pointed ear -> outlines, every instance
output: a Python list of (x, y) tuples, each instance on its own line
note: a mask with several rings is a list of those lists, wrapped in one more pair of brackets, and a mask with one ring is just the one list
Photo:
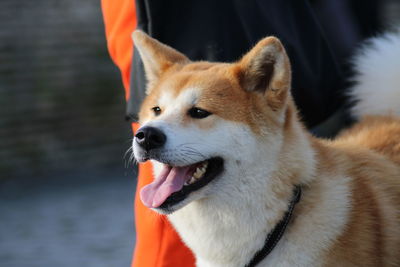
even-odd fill
[(267, 98), (268, 103), (273, 110), (276, 110), (282, 107), (286, 102), (287, 97), (290, 93), (291, 79), (291, 70), (290, 63), (282, 43), (276, 37), (267, 37), (257, 43), (257, 45), (253, 48), (238, 62), (239, 68), (239, 80), (242, 87), (246, 90), (260, 92)]
[(132, 38), (134, 43), (139, 53), (143, 63), (147, 79), (149, 83), (156, 81), (164, 71), (165, 71), (170, 67), (175, 64), (184, 64), (189, 62), (189, 60), (186, 56), (172, 48), (168, 46), (163, 44), (147, 35), (147, 34), (139, 30), (133, 31)]

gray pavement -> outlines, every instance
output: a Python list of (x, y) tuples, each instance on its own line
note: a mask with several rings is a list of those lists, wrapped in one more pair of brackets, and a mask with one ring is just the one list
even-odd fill
[(131, 259), (135, 238), (133, 222), (133, 199), (135, 182), (133, 173), (125, 174), (121, 171), (113, 172), (106, 173), (84, 173), (56, 174), (43, 178), (31, 178), (0, 181), (0, 267), (22, 267), (26, 266), (39, 267), (55, 266), (59, 267), (68, 266), (117, 266), (129, 266)]

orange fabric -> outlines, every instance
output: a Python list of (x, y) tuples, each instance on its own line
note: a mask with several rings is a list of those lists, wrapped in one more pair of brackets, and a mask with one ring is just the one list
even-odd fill
[(135, 4), (135, 0), (102, 0), (101, 3), (106, 34), (108, 51), (113, 61), (120, 69), (126, 94), (126, 99), (129, 99), (129, 88), (133, 50), (133, 43), (131, 37), (132, 32), (136, 29), (137, 25)]
[[(139, 196), (140, 189), (153, 180), (151, 167), (149, 163), (139, 165), (139, 171), (137, 189), (135, 199), (136, 244), (132, 262), (132, 267), (195, 267), (195, 261), (192, 253), (182, 242), (177, 234), (167, 219), (163, 216), (157, 214), (144, 206), (141, 202)], [(133, 52), (133, 44), (131, 38), (131, 34), (137, 25), (134, 0), (101, 0), (108, 48), (111, 57), (115, 63), (120, 69), (126, 93), (126, 99), (129, 99), (129, 87), (131, 68), (131, 63)], [(139, 125), (135, 123), (131, 125), (134, 132), (138, 129)]]

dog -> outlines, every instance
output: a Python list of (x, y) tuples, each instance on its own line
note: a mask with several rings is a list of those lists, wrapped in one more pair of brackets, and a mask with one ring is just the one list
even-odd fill
[(318, 139), (310, 134), (302, 124), (291, 94), (291, 66), (283, 45), (276, 37), (268, 37), (260, 41), (238, 61), (233, 63), (192, 62), (186, 56), (139, 31), (134, 31), (133, 39), (142, 60), (148, 82), (144, 101), (139, 114), (140, 129), (134, 134), (133, 149), (135, 159), (141, 163), (151, 159), (154, 169), (155, 180), (140, 191), (141, 201), (154, 211), (167, 216), (183, 240), (194, 253), (198, 267), (286, 266), (400, 266), (400, 78), (397, 74), (400, 66), (400, 36), (378, 39), (362, 51), (355, 63), (359, 72), (355, 79), (361, 81), (349, 92), (355, 100), (354, 113), (360, 121), (333, 140)]

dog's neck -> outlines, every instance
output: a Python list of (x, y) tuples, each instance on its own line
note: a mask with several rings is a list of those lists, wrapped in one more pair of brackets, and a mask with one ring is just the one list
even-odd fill
[(273, 230), (268, 234), (263, 247), (258, 251), (257, 251), (253, 257), (245, 267), (254, 267), (264, 260), (272, 251), (282, 237), (292, 217), (295, 206), (300, 200), (301, 196), (301, 186), (296, 186), (293, 193), (293, 197), (288, 205), (288, 209), (285, 214), (281, 221), (277, 224)]
[[(170, 219), (183, 239), (194, 252), (199, 266), (243, 266), (247, 264), (257, 251), (263, 247), (267, 236), (284, 216), (291, 198), (294, 186), (308, 181), (313, 175), (314, 158), (308, 135), (299, 122), (295, 119), (290, 122), (291, 130), (284, 133), (282, 143), (278, 157), (274, 162), (266, 162), (262, 160), (243, 163), (239, 172), (237, 168), (227, 174), (233, 182), (241, 183), (240, 189), (232, 188), (232, 192), (229, 191), (229, 184), (223, 186), (225, 191), (210, 197), (193, 202), (169, 216)], [(263, 153), (269, 154), (268, 147), (259, 149), (259, 159), (263, 158)], [(228, 171), (232, 166), (227, 166)]]

